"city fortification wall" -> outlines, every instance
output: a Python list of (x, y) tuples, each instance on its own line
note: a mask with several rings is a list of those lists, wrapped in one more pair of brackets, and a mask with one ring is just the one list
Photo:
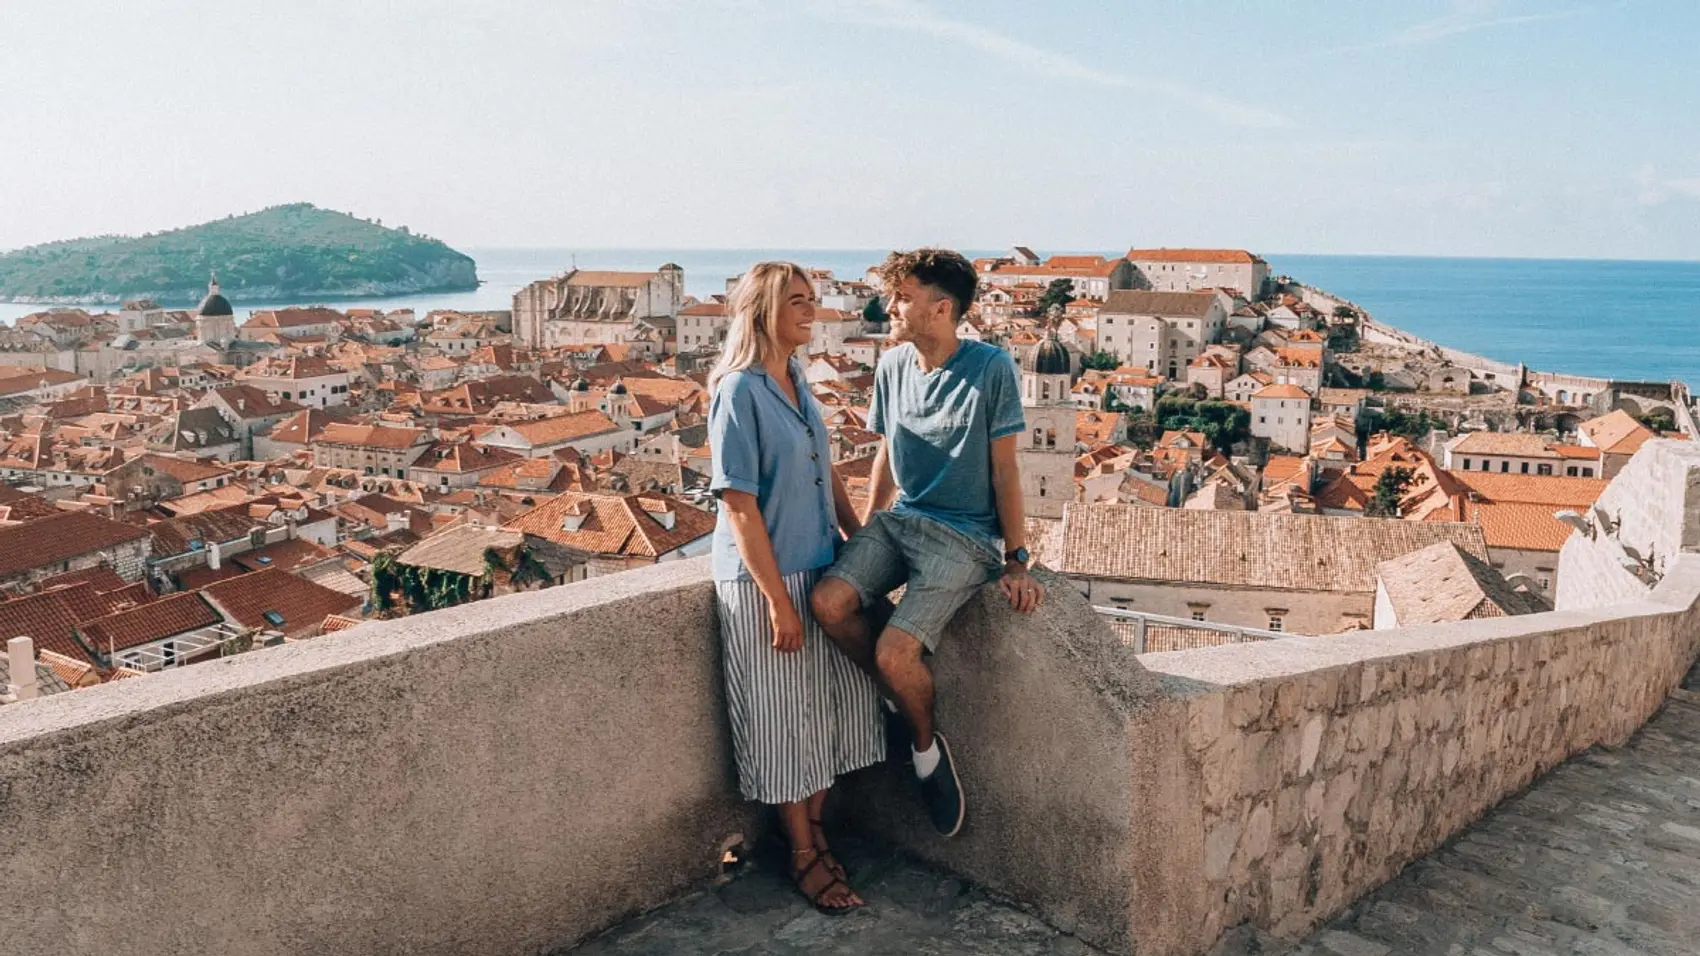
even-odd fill
[[(710, 581), (702, 559), (352, 629), (315, 640), (0, 709), (0, 895), (26, 903), (0, 908), (9, 953), (419, 954), (517, 956), (556, 951), (713, 876), (727, 841), (755, 836), (764, 816), (738, 800), (730, 767)], [(1287, 935), (1317, 924), (1564, 759), (1596, 744), (1617, 744), (1655, 711), (1695, 657), (1700, 626), (1700, 457), (1680, 442), (1650, 441), (1603, 500), (1614, 529), (1571, 541), (1561, 579), (1583, 590), (1620, 544), (1646, 541), (1663, 556), (1657, 583), (1541, 615), (1133, 656), (1064, 582), (1050, 578), (1053, 599), (1033, 617), (1016, 616), (990, 587), (954, 622), (936, 660), (940, 719), (966, 780), (970, 822), (955, 841), (931, 835), (900, 768), (867, 771), (846, 785), (833, 814), (1024, 904), (1055, 925), (1116, 953), (1197, 954), (1242, 920)]]

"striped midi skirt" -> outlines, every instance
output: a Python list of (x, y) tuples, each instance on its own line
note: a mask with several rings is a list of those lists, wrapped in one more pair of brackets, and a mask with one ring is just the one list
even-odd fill
[(810, 590), (825, 568), (786, 574), (784, 583), (803, 624), (803, 648), (787, 654), (775, 650), (766, 599), (754, 581), (716, 581), (717, 602), (731, 734), (741, 793), (745, 798), (771, 804), (801, 800), (831, 785), (837, 776), (880, 762), (885, 756), (884, 724), (877, 690), (870, 677), (842, 654), (814, 620), (807, 601)]

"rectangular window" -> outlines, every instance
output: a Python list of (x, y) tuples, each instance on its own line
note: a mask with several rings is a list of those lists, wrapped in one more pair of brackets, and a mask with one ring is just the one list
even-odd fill
[(1551, 578), (1549, 573), (1542, 573), (1538, 575), (1538, 582), (1540, 587), (1543, 591), (1551, 589)]
[(1279, 615), (1271, 614), (1268, 620), (1268, 625), (1267, 629), (1271, 631), (1280, 632), (1284, 631), (1284, 615)]
[(1201, 609), (1195, 609), (1191, 611), (1191, 620), (1201, 622), (1206, 621), (1206, 612)]
[(1552, 467), (1550, 464), (1541, 464), (1537, 466), (1537, 475), (1550, 476), (1553, 474)]
[(1468, 471), (1471, 467), (1471, 459), (1465, 458), (1463, 462), (1462, 470)]
[(1521, 463), (1521, 474), (1529, 474), (1529, 463), (1525, 461)]
[(1509, 469), (1510, 461), (1502, 461), (1500, 464), (1500, 473), (1508, 473)]

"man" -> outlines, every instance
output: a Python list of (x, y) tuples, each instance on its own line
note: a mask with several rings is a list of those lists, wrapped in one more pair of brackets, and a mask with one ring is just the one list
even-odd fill
[[(955, 251), (923, 249), (890, 255), (879, 269), (895, 347), (882, 356), (876, 374), (868, 427), (886, 438), (872, 468), (868, 518), (812, 592), (811, 605), (818, 622), (850, 659), (873, 675), (912, 731), (912, 759), (930, 817), (946, 838), (959, 832), (967, 807), (945, 738), (934, 730), (933, 679), (921, 655), (936, 650), (948, 621), (982, 584), (996, 577), (1015, 610), (1028, 614), (1042, 602), (1045, 588), (1029, 574), (1016, 443), (1025, 426), (1014, 362), (996, 346), (958, 339), (955, 329), (975, 297), (978, 279), (972, 264)], [(906, 584), (902, 599), (881, 626), (886, 593)]]

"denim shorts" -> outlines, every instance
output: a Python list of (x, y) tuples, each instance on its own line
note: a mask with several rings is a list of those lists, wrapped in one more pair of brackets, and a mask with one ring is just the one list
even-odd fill
[(847, 541), (825, 576), (839, 578), (857, 589), (863, 608), (900, 586), (906, 586), (889, 624), (919, 639), (928, 651), (935, 651), (950, 619), (979, 587), (1003, 574), (1004, 558), (990, 546), (933, 519), (918, 514), (881, 511)]

